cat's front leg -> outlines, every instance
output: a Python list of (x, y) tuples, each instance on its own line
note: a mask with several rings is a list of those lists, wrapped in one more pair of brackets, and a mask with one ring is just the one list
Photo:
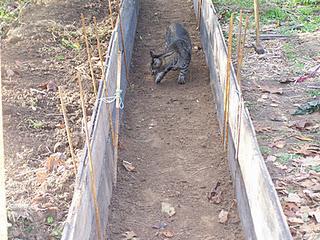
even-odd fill
[(180, 71), (178, 78), (178, 84), (185, 84), (186, 82), (187, 75), (188, 71)]
[(159, 84), (166, 74), (172, 69), (172, 65), (167, 66), (163, 71), (162, 71), (158, 73), (157, 74), (155, 79), (155, 83), (158, 84)]

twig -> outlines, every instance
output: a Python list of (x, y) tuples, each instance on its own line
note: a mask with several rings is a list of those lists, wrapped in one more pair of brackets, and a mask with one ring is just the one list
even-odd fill
[(259, 0), (254, 0), (254, 11), (255, 19), (256, 41), (256, 45), (254, 47), (257, 53), (259, 54), (263, 54), (265, 51), (263, 47), (261, 46), (260, 41), (260, 32), (259, 15)]
[(93, 166), (92, 151), (91, 146), (90, 139), (87, 122), (87, 118), (85, 106), (85, 102), (82, 85), (82, 80), (80, 75), (78, 72), (78, 78), (80, 91), (80, 95), (81, 105), (82, 109), (85, 128), (86, 142), (88, 151), (89, 165), (89, 169), (91, 181), (90, 182), (91, 187), (92, 191), (94, 205), (96, 217), (97, 234), (98, 240), (102, 239), (101, 233), (102, 233), (101, 229), (100, 216), (99, 208), (97, 198), (94, 170)]
[(67, 117), (65, 104), (63, 98), (64, 100), (64, 95), (62, 87), (59, 86), (58, 88), (59, 92), (59, 95), (61, 103), (61, 107), (64, 119), (67, 136), (70, 151), (72, 160), (74, 165), (74, 170), (76, 176), (77, 173), (77, 166), (76, 159), (73, 146), (71, 134), (69, 124), (68, 117)]
[(105, 69), (104, 65), (103, 56), (101, 48), (100, 41), (98, 33), (97, 26), (96, 18), (94, 15), (93, 19), (94, 25), (94, 31), (97, 43), (98, 54), (99, 56), (101, 66), (102, 76), (102, 81), (105, 75)]
[(197, 29), (200, 30), (201, 18), (202, 4), (203, 0), (199, 0), (198, 3), (199, 4), (198, 7), (198, 25)]
[[(118, 96), (116, 99), (116, 112), (115, 125), (114, 150), (114, 185), (116, 185), (117, 179), (117, 171), (118, 153), (119, 137), (119, 133), (120, 115), (120, 99)], [(118, 51), (118, 57), (117, 74), (116, 91), (120, 91), (121, 81), (121, 53), (122, 52)]]
[(92, 64), (91, 53), (87, 36), (86, 28), (85, 23), (85, 19), (82, 13), (81, 15), (82, 27), (84, 40), (85, 42), (87, 54), (90, 70), (92, 82), (93, 86), (94, 94), (97, 95), (97, 89), (95, 81), (94, 73)]
[(113, 14), (111, 0), (108, 0), (109, 8), (109, 13), (111, 21), (111, 25), (112, 29), (114, 29)]
[(231, 68), (232, 48), (232, 44), (233, 24), (233, 19), (234, 13), (232, 13), (230, 19), (229, 29), (228, 42), (227, 64), (227, 75), (225, 85), (224, 104), (224, 121), (223, 134), (224, 146), (226, 153), (227, 151), (228, 145), (228, 141), (229, 117), (229, 109), (230, 81)]

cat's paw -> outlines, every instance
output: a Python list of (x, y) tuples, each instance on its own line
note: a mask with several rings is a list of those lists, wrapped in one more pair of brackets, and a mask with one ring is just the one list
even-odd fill
[(163, 73), (159, 73), (156, 75), (155, 82), (157, 84), (159, 84), (163, 78), (164, 76), (164, 74)]
[(179, 75), (178, 80), (178, 84), (185, 84), (186, 82), (185, 76), (181, 75)]

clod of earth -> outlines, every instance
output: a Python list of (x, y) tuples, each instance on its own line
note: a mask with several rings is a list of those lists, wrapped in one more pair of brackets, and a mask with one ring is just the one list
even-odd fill
[(170, 218), (171, 217), (176, 214), (176, 212), (174, 206), (173, 208), (171, 204), (164, 202), (162, 202), (161, 205), (161, 210), (162, 212), (167, 214)]
[(225, 224), (228, 220), (229, 216), (229, 212), (224, 210), (221, 210), (218, 217), (219, 217), (219, 222), (223, 224)]

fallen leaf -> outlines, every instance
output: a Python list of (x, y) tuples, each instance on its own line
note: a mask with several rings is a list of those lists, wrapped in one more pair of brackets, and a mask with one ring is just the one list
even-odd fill
[(220, 187), (220, 183), (218, 180), (217, 182), (211, 191), (208, 195), (208, 201), (210, 201), (216, 204), (217, 204), (221, 203), (222, 199), (222, 191), (218, 188)]
[(320, 209), (315, 210), (317, 211), (312, 212), (312, 214), (317, 222), (318, 223), (320, 223)]
[(222, 210), (221, 210), (218, 217), (219, 218), (219, 222), (224, 224), (225, 223), (228, 221), (229, 213), (228, 211)]
[(138, 236), (134, 233), (136, 232), (130, 231), (128, 231), (123, 234), (121, 235), (124, 237), (123, 240), (140, 240), (136, 237)]
[(258, 126), (256, 127), (255, 128), (257, 133), (271, 132), (275, 130), (270, 127), (264, 127)]
[(300, 203), (301, 201), (301, 199), (299, 195), (295, 193), (289, 193), (287, 198), (286, 199), (287, 202), (296, 203)]
[(300, 218), (294, 217), (290, 217), (287, 219), (289, 223), (294, 224), (302, 224), (305, 222)]
[(300, 135), (294, 137), (298, 139), (298, 140), (305, 141), (313, 141), (313, 139), (309, 137), (303, 136), (298, 136)]
[(278, 107), (279, 105), (280, 104), (271, 103), (270, 106), (274, 107)]
[(174, 233), (173, 232), (168, 230), (165, 230), (160, 233), (160, 234), (165, 237), (170, 238), (174, 237)]
[(305, 166), (316, 166), (320, 165), (320, 155), (317, 155), (313, 157), (307, 157), (303, 159), (300, 160), (301, 163), (302, 161), (302, 165)]
[(41, 184), (47, 179), (48, 175), (46, 171), (44, 170), (46, 169), (43, 169), (39, 171), (36, 173), (36, 178), (39, 184)]
[(279, 149), (281, 149), (285, 147), (286, 143), (286, 141), (282, 140), (275, 140), (271, 145), (271, 147), (275, 147)]
[(297, 120), (299, 121), (294, 121), (289, 123), (288, 126), (288, 127), (293, 128), (295, 128), (299, 130), (303, 130), (307, 128), (308, 127), (312, 126), (312, 123), (306, 120)]
[(283, 93), (283, 92), (282, 88), (275, 88), (268, 86), (262, 86), (261, 89), (261, 91), (267, 93), (278, 94), (282, 95)]
[(58, 153), (60, 152), (53, 154), (48, 157), (45, 162), (45, 166), (48, 172), (52, 172), (53, 170), (58, 168), (59, 166), (64, 164), (65, 159), (65, 155), (62, 153)]
[(312, 144), (307, 144), (300, 147), (300, 149), (294, 148), (293, 149), (293, 150), (295, 154), (299, 154), (305, 156), (311, 156), (316, 154), (320, 154), (320, 146)]
[(169, 215), (169, 217), (171, 217), (176, 214), (175, 209), (175, 208), (171, 206), (171, 204), (164, 202), (162, 202), (161, 205), (161, 210), (164, 214), (165, 213)]
[(312, 200), (318, 202), (320, 201), (320, 193), (314, 193), (313, 191), (309, 190), (305, 189), (307, 190), (303, 190), (303, 191), (306, 195), (307, 196)]
[(7, 69), (6, 72), (8, 78), (11, 79), (15, 74), (15, 72), (13, 70), (9, 69)]
[(130, 172), (135, 171), (135, 167), (132, 165), (133, 164), (127, 161), (123, 160), (122, 164), (126, 170)]
[(266, 161), (271, 162), (272, 162), (276, 161), (277, 157), (272, 155), (268, 155), (270, 156), (267, 156)]
[(283, 210), (284, 208), (284, 214), (288, 217), (294, 217), (296, 213), (299, 209), (299, 208), (295, 203), (287, 202), (284, 205)]

